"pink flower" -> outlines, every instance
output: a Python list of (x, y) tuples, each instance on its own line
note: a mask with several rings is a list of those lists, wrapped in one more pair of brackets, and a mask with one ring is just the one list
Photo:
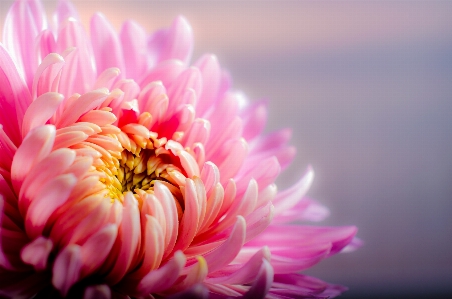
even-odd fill
[(290, 189), (278, 192), (274, 182), (280, 171), (290, 163), (296, 151), (288, 145), (290, 131), (282, 130), (269, 135), (262, 134), (267, 112), (265, 104), (260, 102), (250, 104), (230, 88), (230, 80), (213, 55), (205, 55), (190, 67), (189, 63), (193, 40), (190, 26), (184, 18), (177, 18), (172, 25), (149, 36), (134, 22), (126, 22), (118, 35), (102, 15), (95, 14), (88, 35), (70, 3), (61, 0), (55, 15), (56, 24), (48, 25), (39, 0), (18, 0), (13, 5), (6, 19), (0, 56), (0, 295), (15, 298), (79, 297), (84, 298), (148, 298), (172, 296), (179, 299), (187, 296), (219, 298), (242, 296), (246, 298), (322, 298), (338, 294), (345, 289), (297, 273), (342, 250), (353, 241), (356, 227), (322, 227), (287, 224), (296, 221), (322, 220), (328, 212), (324, 207), (304, 196), (314, 176), (311, 169)]

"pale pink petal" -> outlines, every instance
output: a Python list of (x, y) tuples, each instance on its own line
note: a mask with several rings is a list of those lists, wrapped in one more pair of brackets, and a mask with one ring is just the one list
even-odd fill
[[(46, 30), (41, 31), (37, 37), (36, 36), (35, 45), (35, 49), (37, 60), (37, 61), (38, 66), (46, 56), (56, 51), (56, 44), (55, 37), (53, 34), (52, 30), (48, 29), (44, 29)], [(36, 72), (33, 79), (33, 82), (36, 78)]]
[(184, 136), (181, 142), (184, 146), (188, 147), (192, 147), (196, 143), (200, 143), (205, 144), (207, 141), (210, 135), (210, 122), (204, 119), (195, 119), (188, 130), (184, 133)]
[(72, 3), (68, 0), (59, 0), (57, 6), (56, 11), (53, 17), (54, 17), (55, 25), (59, 26), (60, 25), (65, 21), (71, 18), (78, 20), (80, 19), (77, 11)]
[(183, 104), (188, 104), (183, 101), (186, 90), (192, 89), (196, 95), (200, 94), (202, 87), (202, 78), (198, 68), (190, 67), (180, 74), (177, 79), (174, 80), (168, 89), (168, 96), (170, 100), (169, 102), (168, 111), (169, 115), (173, 114), (180, 109)]
[(245, 110), (242, 112), (244, 123), (243, 137), (247, 140), (251, 140), (260, 134), (261, 134), (264, 128), (267, 121), (267, 103), (263, 101), (259, 101), (261, 102), (256, 102), (251, 105)]
[(120, 40), (122, 45), (124, 57), (125, 67), (126, 65), (125, 74), (127, 78), (132, 78), (136, 80), (140, 79), (142, 75), (147, 69), (147, 54), (145, 50), (146, 48), (147, 36), (145, 30), (140, 26), (136, 23), (132, 21), (126, 21), (123, 25), (121, 29), (120, 36)]
[(108, 88), (106, 89), (111, 90), (113, 85), (118, 78), (121, 72), (117, 67), (111, 67), (113, 68), (108, 68), (103, 71), (97, 78), (96, 81), (93, 86), (93, 89)]
[(193, 35), (192, 30), (188, 22), (183, 17), (179, 16), (179, 17), (175, 19), (171, 26), (168, 30), (164, 32), (164, 37), (159, 39), (161, 40), (156, 44), (152, 42), (152, 40), (148, 43), (148, 47), (151, 48), (151, 53), (153, 48), (157, 48), (155, 51), (159, 53), (158, 56), (158, 60), (162, 61), (170, 59), (177, 59), (182, 61), (187, 62), (191, 55), (193, 47)]
[(98, 73), (100, 73), (109, 68), (114, 67), (124, 70), (124, 64), (123, 53), (119, 39), (113, 27), (102, 14), (98, 13), (91, 18), (91, 40)]
[(163, 61), (157, 65), (148, 72), (146, 76), (139, 84), (142, 88), (153, 82), (157, 82), (158, 81), (162, 82), (164, 86), (168, 86), (172, 84), (177, 77), (187, 68), (180, 60), (173, 59), (171, 60)]
[(290, 209), (296, 205), (304, 196), (309, 189), (312, 183), (314, 177), (314, 173), (311, 167), (309, 167), (306, 172), (300, 180), (294, 185), (288, 189), (278, 193), (278, 194), (274, 200), (273, 203), (275, 207), (275, 215), (281, 214), (283, 212)]
[(41, 30), (45, 29), (46, 25), (46, 17), (40, 1), (15, 1), (11, 7), (7, 15), (3, 29), (3, 42), (12, 54), (16, 63), (23, 74), (22, 75), (30, 88), (32, 81), (36, 65), (33, 60), (34, 56), (29, 53), (30, 49), (33, 49), (33, 45), (35, 38)]
[(221, 163), (217, 164), (221, 175), (222, 180), (221, 182), (225, 185), (227, 178), (234, 177), (242, 166), (245, 159), (246, 159), (248, 152), (248, 145), (244, 139), (237, 140), (232, 140), (226, 143), (222, 146), (224, 146), (223, 151), (227, 154), (221, 158)]

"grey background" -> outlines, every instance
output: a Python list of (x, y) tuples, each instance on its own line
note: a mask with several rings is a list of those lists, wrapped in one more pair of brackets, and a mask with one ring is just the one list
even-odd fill
[[(293, 127), (293, 143), (299, 150), (292, 166), (281, 176), (280, 185), (286, 187), (295, 182), (309, 163), (315, 168), (316, 178), (309, 195), (328, 205), (332, 215), (323, 225), (356, 225), (360, 228), (359, 237), (365, 241), (364, 247), (354, 253), (335, 256), (306, 272), (328, 281), (347, 285), (351, 290), (340, 298), (452, 298), (452, 42), (452, 2), (420, 1), (364, 1), (342, 2), (264, 1), (74, 1), (86, 25), (93, 11), (102, 10), (118, 29), (124, 19), (135, 18), (149, 31), (168, 25), (177, 14), (184, 14), (193, 25), (195, 36), (195, 59), (205, 52), (216, 53), (224, 67), (231, 72), (237, 89), (241, 89), (252, 99), (268, 98), (270, 111), (267, 131), (288, 127)], [(3, 20), (11, 1), (0, 1), (0, 12)], [(51, 11), (55, 6), (55, 1), (47, 1), (45, 7)]]

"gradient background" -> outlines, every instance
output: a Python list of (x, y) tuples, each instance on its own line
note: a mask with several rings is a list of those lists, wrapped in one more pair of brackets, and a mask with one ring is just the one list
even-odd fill
[[(309, 163), (315, 168), (316, 178), (309, 195), (326, 204), (331, 210), (331, 217), (323, 224), (334, 225), (356, 224), (360, 228), (359, 235), (365, 242), (365, 246), (355, 253), (338, 255), (306, 272), (328, 281), (347, 285), (351, 290), (340, 298), (452, 298), (452, 2), (427, 1), (378, 1), (327, 2), (273, 1), (130, 1), (73, 1), (81, 14), (83, 22), (88, 24), (91, 13), (101, 10), (118, 29), (124, 20), (133, 18), (143, 25), (148, 32), (170, 24), (175, 15), (184, 14), (193, 26), (195, 37), (195, 60), (204, 52), (216, 52), (222, 64), (233, 75), (235, 88), (242, 90), (252, 99), (268, 99), (270, 111), (268, 131), (288, 127), (293, 127), (293, 143), (298, 149), (298, 154), (292, 166), (281, 177), (280, 186), (286, 187), (295, 182)], [(12, 1), (0, 0), (0, 16), (2, 20)], [(57, 1), (46, 1), (46, 8), (52, 11)]]

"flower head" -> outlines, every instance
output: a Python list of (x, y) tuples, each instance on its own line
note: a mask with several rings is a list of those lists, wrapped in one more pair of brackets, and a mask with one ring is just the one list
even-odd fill
[(321, 220), (328, 210), (304, 196), (313, 178), (311, 168), (292, 188), (278, 192), (274, 182), (280, 171), (290, 163), (295, 151), (288, 143), (291, 131), (283, 130), (268, 135), (261, 133), (266, 121), (266, 105), (260, 102), (248, 104), (243, 96), (231, 90), (229, 77), (220, 67), (214, 55), (204, 55), (190, 67), (190, 58), (193, 40), (190, 25), (180, 16), (171, 25), (148, 36), (135, 22), (126, 22), (118, 35), (101, 13), (93, 16), (89, 32), (85, 31), (70, 3), (60, 0), (53, 23), (49, 25), (38, 0), (18, 0), (12, 5), (6, 20), (0, 55), (0, 295), (16, 298), (78, 297), (83, 298), (140, 298), (196, 296), (218, 298), (242, 296), (246, 298), (321, 298), (338, 294), (344, 289), (297, 273), (340, 251), (352, 241), (356, 231), (355, 227), (324, 227), (292, 225), (287, 222)]

